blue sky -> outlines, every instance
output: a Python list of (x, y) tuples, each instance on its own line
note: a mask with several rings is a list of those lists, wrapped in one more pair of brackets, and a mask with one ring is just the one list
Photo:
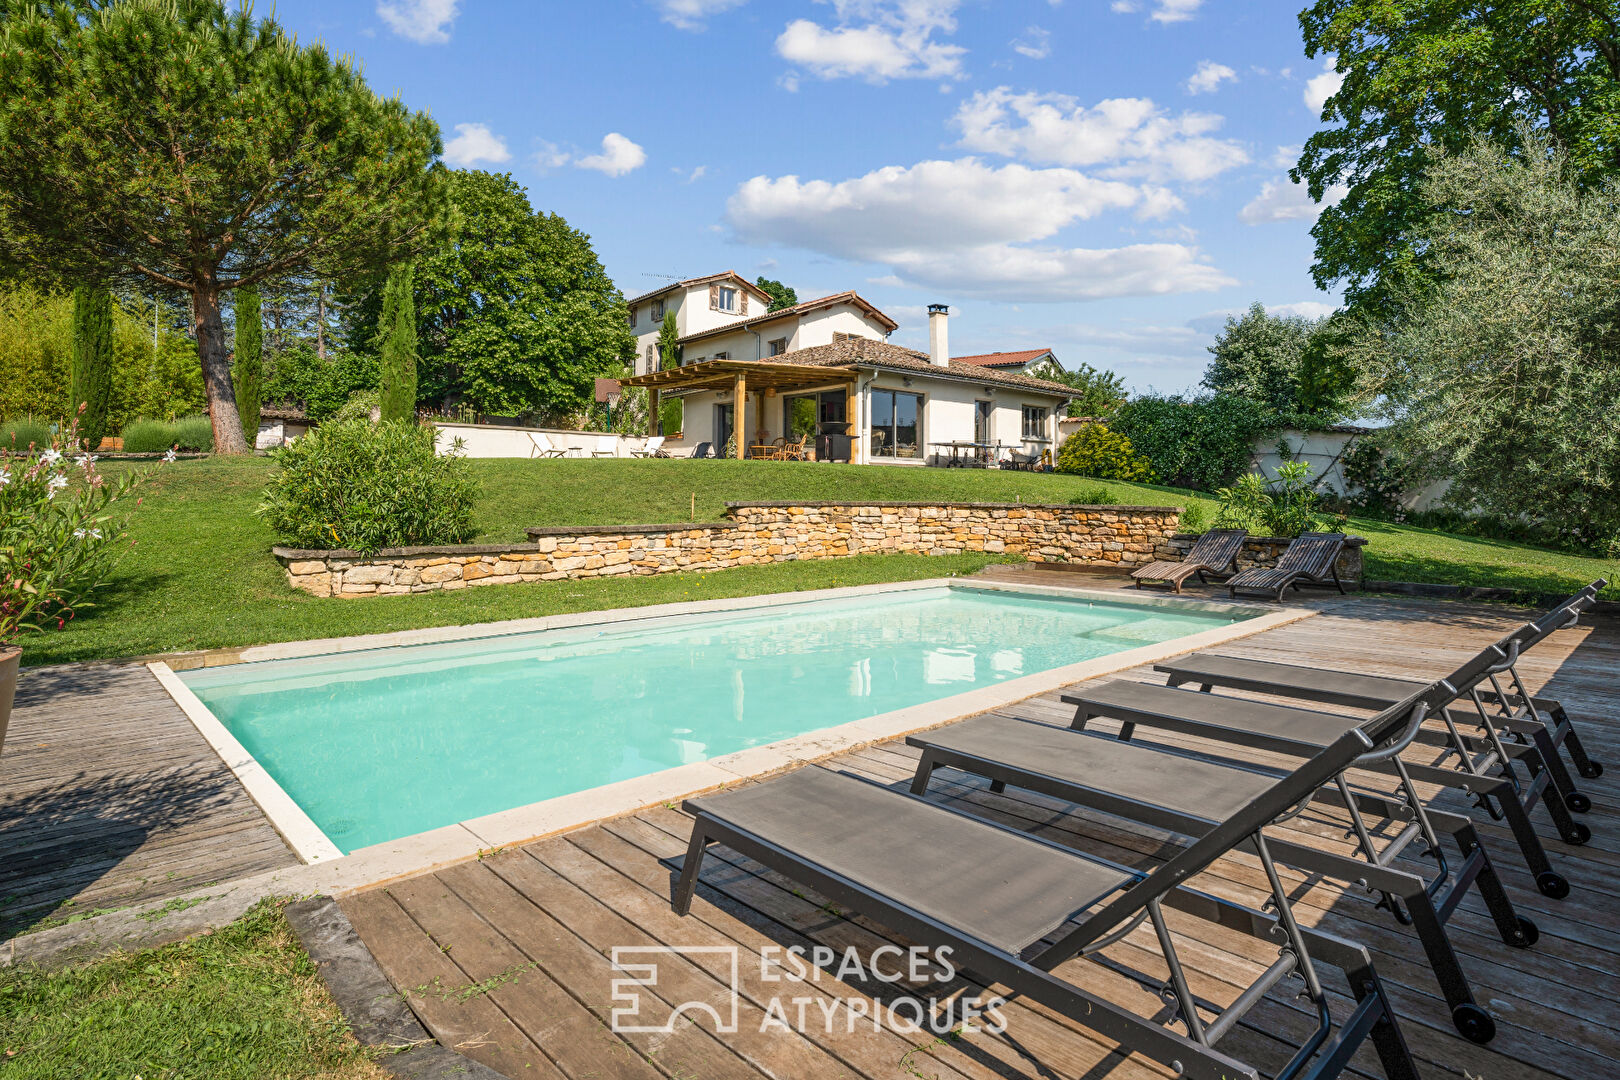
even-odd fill
[(279, 0), (275, 15), (298, 34), (360, 58), (371, 85), (437, 117), (453, 164), (513, 173), (537, 208), (559, 213), (592, 236), (599, 255), (626, 295), (725, 268), (782, 279), (804, 298), (855, 288), (902, 323), (893, 341), (926, 348), (925, 305), (950, 303), (954, 354), (1050, 346), (1061, 358), (1118, 370), (1134, 389), (1181, 390), (1198, 382), (1214, 330), (1253, 300), (1308, 315), (1330, 311), (1337, 297), (1317, 292), (1310, 278), (1312, 206), (1285, 176), (1336, 77), (1303, 57), (1294, 4), (1169, 0), (612, 0), (588, 4), (478, 0)]

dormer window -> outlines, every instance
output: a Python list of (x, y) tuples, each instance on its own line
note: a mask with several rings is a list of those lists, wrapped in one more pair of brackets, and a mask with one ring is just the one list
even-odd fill
[(719, 286), (716, 291), (716, 309), (723, 312), (734, 313), (738, 310), (738, 291), (735, 287)]

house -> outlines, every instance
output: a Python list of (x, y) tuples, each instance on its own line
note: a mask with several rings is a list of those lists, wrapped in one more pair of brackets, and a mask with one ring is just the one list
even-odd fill
[(302, 408), (295, 404), (264, 405), (260, 411), (260, 420), (255, 442), (256, 449), (271, 449), (287, 445), (308, 432), (317, 423), (306, 416)]
[[(934, 304), (929, 309), (931, 349), (925, 353), (845, 330), (840, 338), (753, 356), (717, 356), (706, 346), (702, 359), (695, 359), (690, 345), (681, 367), (646, 372), (625, 381), (625, 385), (647, 387), (655, 398), (674, 395), (682, 401), (684, 416), (681, 434), (664, 445), (671, 453), (707, 443), (720, 453), (739, 428), (743, 435), (730, 448), (734, 457), (746, 457), (753, 446), (810, 436), (819, 456), (864, 463), (943, 464), (955, 458), (1004, 461), (1012, 450), (1034, 455), (1055, 449), (1057, 419), (1073, 392), (1070, 388), (1017, 372), (948, 359), (948, 307)], [(847, 317), (865, 320), (869, 328), (894, 325), (885, 315), (867, 313), (856, 299), (837, 299)], [(726, 335), (697, 331), (688, 340), (721, 341)], [(800, 312), (794, 325), (803, 332), (810, 319)], [(659, 417), (656, 399), (649, 415)]]
[(1040, 349), (989, 353), (952, 358), (957, 362), (996, 370), (1020, 373), (1039, 378), (1047, 378), (1062, 374), (1065, 370), (1051, 349)]
[(774, 312), (768, 311), (770, 296), (733, 270), (715, 274), (677, 282), (627, 300), (629, 323), (637, 344), (634, 374), (640, 376), (659, 369), (658, 339), (666, 313), (674, 312), (684, 365), (713, 360), (759, 360), (793, 351), (858, 338), (883, 342), (899, 324), (853, 291), (802, 302)]

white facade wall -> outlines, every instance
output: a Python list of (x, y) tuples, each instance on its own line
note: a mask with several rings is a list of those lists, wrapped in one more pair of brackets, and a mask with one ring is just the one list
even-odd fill
[(442, 455), (456, 438), (462, 439), (464, 456), (476, 458), (528, 458), (536, 455), (534, 443), (529, 437), (530, 432), (544, 433), (551, 446), (567, 450), (567, 457), (592, 457), (603, 435), (612, 438), (614, 457), (631, 457), (633, 450), (640, 450), (645, 443), (645, 437), (609, 433), (436, 422), (436, 443)]

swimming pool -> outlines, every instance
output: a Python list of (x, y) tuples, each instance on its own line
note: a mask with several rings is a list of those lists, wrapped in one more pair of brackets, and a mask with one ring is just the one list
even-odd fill
[(205, 668), (178, 677), (341, 852), (913, 706), (1244, 621), (1264, 611), (1122, 601), (953, 586), (769, 604), (762, 607)]

